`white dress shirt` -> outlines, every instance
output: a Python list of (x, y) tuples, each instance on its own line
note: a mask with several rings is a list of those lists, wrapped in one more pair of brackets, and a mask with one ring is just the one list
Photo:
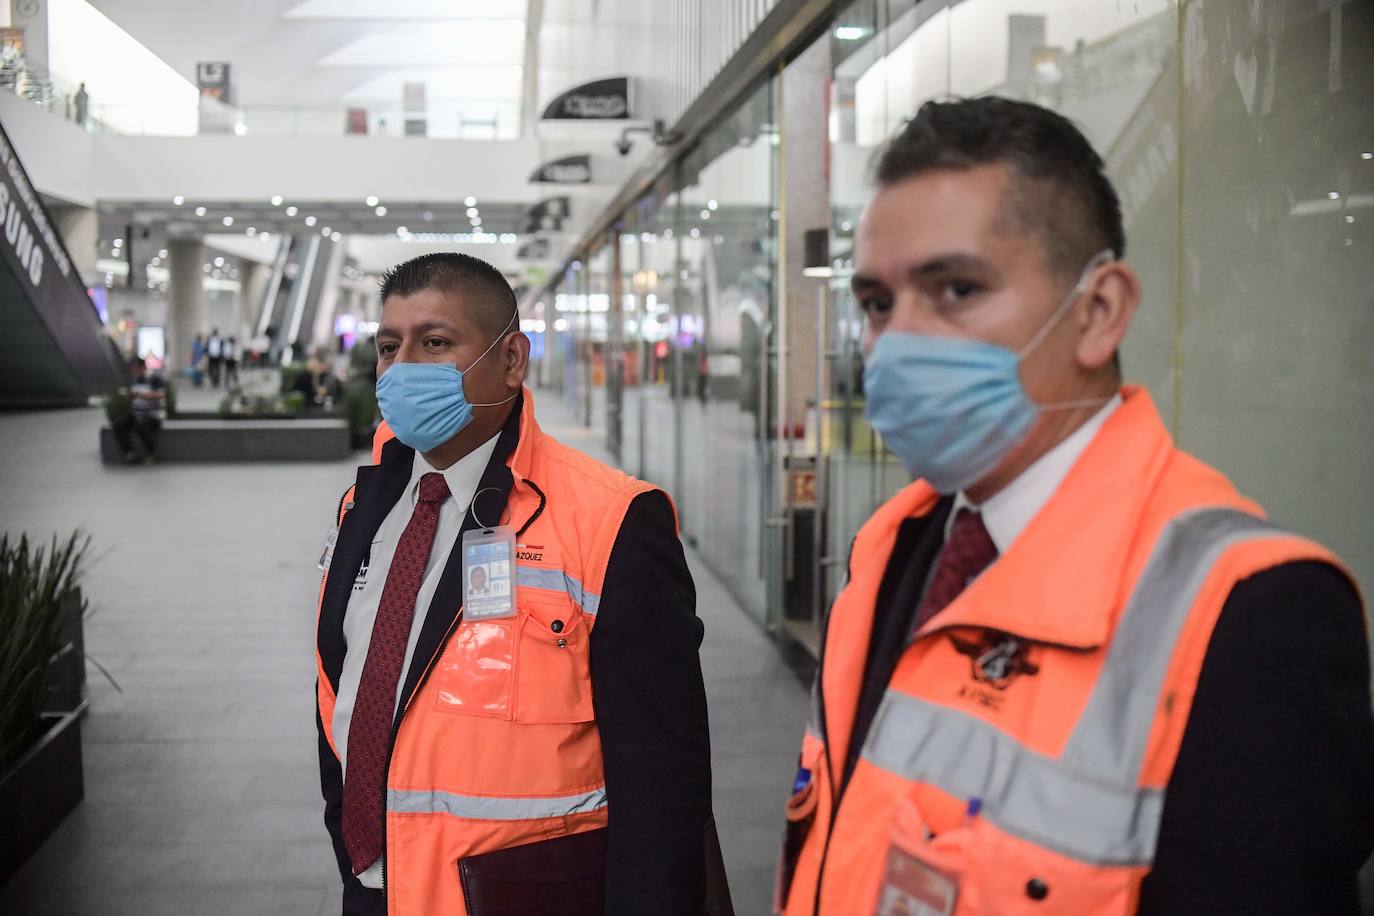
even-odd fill
[[(419, 481), (423, 475), (437, 471), (416, 451), (409, 487), (380, 525), (350, 595), (343, 624), (346, 648), (333, 715), (333, 733), (345, 779), (347, 770), (347, 739), (355, 701), (386, 579), (397, 544), (409, 522), (418, 499)], [(442, 472), (452, 495), (441, 504), (436, 532), (417, 597), (416, 606), (402, 668), (395, 689), (398, 693), (406, 677), (425, 618), (450, 554), (457, 541), (465, 517), (496, 444), (496, 435)], [(371, 888), (382, 888), (382, 870), (380, 860), (358, 876), (361, 883)]]
[(980, 505), (975, 505), (962, 490), (957, 495), (946, 526), (946, 539), (957, 512), (962, 508), (970, 508), (981, 513), (985, 525), (999, 555), (1005, 554), (1031, 521), (1049, 501), (1082, 454), (1113, 412), (1124, 403), (1119, 394), (1112, 398), (1082, 426), (1040, 458), (1005, 487)]

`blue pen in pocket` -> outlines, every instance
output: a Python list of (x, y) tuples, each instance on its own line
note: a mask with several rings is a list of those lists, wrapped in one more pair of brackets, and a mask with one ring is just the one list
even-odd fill
[(799, 767), (793, 783), (792, 794), (794, 795), (800, 792), (808, 786), (812, 777), (812, 771), (803, 767)]

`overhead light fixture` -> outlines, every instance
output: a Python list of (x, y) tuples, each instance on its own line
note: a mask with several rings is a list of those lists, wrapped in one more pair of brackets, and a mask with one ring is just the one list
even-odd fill
[(172, 197), (172, 201), (175, 206), (181, 206), (184, 202), (184, 197), (180, 195)]
[(269, 241), (271, 237), (271, 233), (268, 231), (263, 231), (257, 236), (260, 241)]
[[(465, 206), (469, 207), (473, 207), (477, 205), (477, 199), (472, 196), (466, 197), (464, 202)], [(1366, 158), (1368, 155), (1366, 153)]]
[(305, 217), (304, 221), (306, 226), (312, 227), (316, 224), (317, 220), (313, 215)]
[(399, 226), (395, 232), (399, 235), (404, 235), (408, 234), (409, 229), (405, 226)]
[(206, 215), (207, 209), (203, 206), (199, 206), (195, 208), (195, 215), (199, 217)]
[(838, 39), (844, 41), (850, 41), (859, 40), (865, 37), (870, 32), (867, 28), (856, 26), (839, 26), (834, 29), (834, 36)]
[(332, 232), (330, 227), (327, 226), (322, 228), (321, 234), (326, 237), (331, 236)]
[(342, 238), (342, 234), (338, 231), (334, 231), (331, 236), (331, 240), (335, 242), (339, 242)]
[(232, 216), (225, 216), (222, 221), (222, 222), (225, 227), (229, 227), (233, 225), (234, 219)]
[(280, 206), (283, 202), (283, 197), (280, 195), (273, 195), (270, 199), (271, 205), (276, 206)]
[(711, 211), (708, 209), (703, 209), (700, 213), (701, 218), (704, 220), (709, 220), (711, 216)]
[(1336, 191), (1329, 191), (1328, 194), (1328, 198), (1332, 200), (1336, 200), (1340, 199), (1340, 193)]
[(379, 202), (379, 198), (375, 195), (370, 195), (365, 198), (365, 202), (368, 207), (376, 207)]
[(1374, 152), (1365, 151), (1361, 153), (1361, 160), (1369, 160), (1374, 159)]
[(385, 216), (388, 212), (386, 206), (377, 206), (374, 211), (375, 215), (379, 217)]
[(119, 249), (123, 244), (123, 239), (119, 238), (113, 240), (112, 244), (114, 248)]
[(223, 257), (216, 256), (213, 261), (214, 267), (222, 267), (225, 262)]
[(249, 226), (246, 230), (246, 234), (251, 237), (255, 235), (257, 231), (255, 227)]
[(714, 211), (718, 208), (718, 203), (716, 199), (708, 200), (707, 207), (709, 210)]
[(476, 207), (470, 206), (466, 211), (466, 215), (469, 217), (475, 217), (479, 215), (479, 211)]
[(285, 214), (289, 217), (294, 217), (298, 212), (298, 208), (294, 206), (288, 206), (285, 211)]
[(164, 259), (168, 257), (168, 249), (160, 249), (158, 253), (158, 257)]

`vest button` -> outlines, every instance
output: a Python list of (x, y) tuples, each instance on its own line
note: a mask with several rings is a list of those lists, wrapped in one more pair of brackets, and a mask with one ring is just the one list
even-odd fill
[(1027, 883), (1025, 889), (1026, 895), (1033, 900), (1040, 901), (1046, 898), (1049, 892), (1049, 888), (1045, 881), (1038, 877), (1033, 877)]
[(563, 631), (565, 625), (563, 621), (559, 620), (554, 620), (550, 625), (551, 630), (555, 633), (559, 633)]

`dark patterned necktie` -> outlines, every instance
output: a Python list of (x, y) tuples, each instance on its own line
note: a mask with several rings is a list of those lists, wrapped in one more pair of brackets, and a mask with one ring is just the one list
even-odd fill
[(920, 629), (925, 623), (951, 603), (970, 583), (998, 557), (998, 551), (978, 512), (965, 508), (959, 510), (952, 525), (948, 539), (941, 552), (929, 586), (917, 612), (912, 632)]
[(407, 648), (418, 595), (436, 531), (441, 505), (451, 492), (441, 473), (427, 473), (419, 480), (419, 498), (392, 558), (374, 624), (347, 734), (342, 828), (345, 844), (355, 874), (360, 874), (381, 857), (387, 763), (399, 679)]

